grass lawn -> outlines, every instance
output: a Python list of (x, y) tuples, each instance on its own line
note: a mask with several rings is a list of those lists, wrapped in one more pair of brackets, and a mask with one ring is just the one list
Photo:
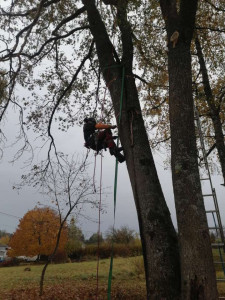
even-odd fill
[[(96, 293), (97, 281), (96, 277), (97, 263), (95, 260), (90, 262), (58, 264), (53, 264), (49, 266), (46, 272), (44, 287), (45, 294), (41, 299), (96, 299)], [(40, 299), (38, 296), (38, 286), (43, 266), (37, 265), (30, 265), (31, 271), (24, 271), (26, 266), (0, 268), (0, 300), (15, 299), (30, 299)], [(144, 276), (140, 270), (139, 262), (140, 258), (114, 258), (112, 289), (112, 299), (146, 299), (146, 293)], [(109, 266), (109, 259), (100, 260), (99, 269), (99, 282), (98, 299), (107, 299), (107, 290)]]
[[(96, 299), (96, 293), (97, 281), (96, 277), (97, 261), (72, 263), (60, 264), (53, 264), (48, 267), (45, 278), (44, 289), (45, 294), (40, 298), (38, 295), (38, 286), (43, 265), (30, 265), (31, 271), (24, 271), (26, 266), (0, 268), (0, 300), (19, 300), (48, 299), (52, 300), (83, 299), (87, 300)], [(146, 299), (145, 278), (144, 280), (143, 267), (140, 256), (130, 258), (114, 258), (112, 289), (112, 299), (127, 299), (131, 300)], [(107, 288), (109, 265), (109, 259), (100, 260), (99, 269), (98, 299), (107, 299)], [(225, 296), (225, 282), (218, 282), (218, 288), (220, 295)], [(217, 272), (217, 277), (224, 277), (223, 272)]]

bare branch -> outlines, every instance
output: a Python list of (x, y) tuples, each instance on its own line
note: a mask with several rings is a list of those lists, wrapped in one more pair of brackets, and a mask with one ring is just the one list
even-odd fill
[(207, 30), (215, 32), (219, 32), (224, 33), (225, 31), (225, 29), (216, 28), (210, 27), (204, 27), (196, 26), (195, 29), (200, 30)]
[(54, 139), (51, 133), (51, 126), (54, 115), (56, 111), (59, 106), (61, 101), (66, 94), (72, 87), (73, 84), (77, 78), (78, 75), (84, 65), (87, 60), (91, 55), (93, 49), (94, 43), (94, 41), (92, 41), (88, 54), (84, 57), (81, 63), (73, 77), (68, 86), (67, 86), (59, 97), (54, 107), (49, 120), (48, 130), (48, 134), (51, 139), (51, 144), (55, 145), (54, 144)]

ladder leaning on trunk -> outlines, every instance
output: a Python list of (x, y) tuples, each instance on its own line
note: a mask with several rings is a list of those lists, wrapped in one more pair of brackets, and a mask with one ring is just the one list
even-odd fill
[[(225, 241), (222, 223), (221, 220), (218, 202), (215, 188), (213, 186), (209, 166), (207, 158), (204, 140), (204, 136), (202, 132), (201, 123), (198, 111), (196, 107), (194, 109), (196, 125), (197, 135), (199, 139), (199, 153), (201, 157), (199, 161), (200, 168), (199, 168), (201, 183), (202, 181), (202, 191), (203, 189), (203, 182), (208, 185), (208, 192), (203, 191), (203, 195), (206, 212), (207, 218), (208, 223), (209, 233), (216, 233), (217, 241), (212, 243), (212, 249), (217, 249), (219, 254), (213, 257), (218, 257), (214, 262), (216, 271), (222, 270), (223, 276), (217, 277), (217, 281), (225, 281), (225, 263), (224, 259), (225, 247)], [(209, 207), (210, 204), (211, 206), (208, 210), (207, 206)]]

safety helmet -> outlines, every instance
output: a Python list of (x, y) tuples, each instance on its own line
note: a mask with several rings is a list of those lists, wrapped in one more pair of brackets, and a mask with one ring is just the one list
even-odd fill
[(84, 120), (84, 123), (91, 123), (96, 124), (96, 122), (95, 118), (91, 117), (89, 118), (87, 116)]

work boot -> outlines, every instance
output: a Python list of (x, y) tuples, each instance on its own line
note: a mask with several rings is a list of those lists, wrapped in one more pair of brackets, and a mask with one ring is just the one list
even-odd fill
[(118, 155), (116, 155), (117, 158), (120, 163), (123, 163), (125, 160), (124, 154), (123, 156), (120, 152)]
[(123, 147), (120, 147), (120, 148), (114, 147), (115, 148), (110, 148), (109, 150), (111, 155), (115, 155), (114, 156), (119, 159), (117, 160), (121, 163), (125, 161), (125, 159), (124, 155), (123, 155), (119, 152), (123, 150), (121, 149), (119, 149)]

